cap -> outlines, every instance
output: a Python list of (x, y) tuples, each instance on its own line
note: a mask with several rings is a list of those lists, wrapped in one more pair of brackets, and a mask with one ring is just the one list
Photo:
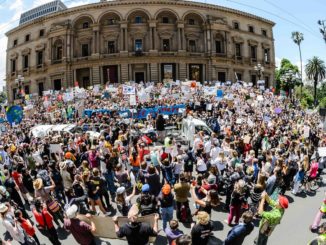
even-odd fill
[(280, 206), (284, 209), (287, 209), (288, 207), (289, 202), (287, 198), (285, 196), (281, 196), (280, 194), (279, 198), (279, 202)]
[(169, 195), (171, 192), (171, 186), (168, 184), (164, 184), (162, 188), (162, 193), (165, 195)]
[(213, 175), (209, 175), (208, 179), (207, 180), (208, 184), (212, 185), (216, 183), (216, 177)]
[(8, 206), (6, 205), (4, 204), (6, 203), (1, 203), (0, 206), (0, 213), (4, 213), (8, 210)]
[(67, 159), (71, 159), (72, 157), (72, 153), (70, 152), (66, 152), (65, 155), (66, 160)]
[(125, 187), (121, 186), (123, 187), (119, 187), (116, 191), (117, 194), (121, 194), (125, 192)]
[(144, 184), (142, 187), (142, 192), (149, 192), (150, 188), (151, 187), (147, 184)]
[(77, 216), (78, 206), (74, 204), (73, 205), (69, 207), (66, 211), (66, 214), (69, 219), (75, 218)]

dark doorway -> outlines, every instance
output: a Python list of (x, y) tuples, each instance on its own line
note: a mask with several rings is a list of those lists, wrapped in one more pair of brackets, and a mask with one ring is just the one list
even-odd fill
[(202, 82), (202, 65), (200, 64), (190, 64), (189, 67), (189, 78), (190, 80), (194, 80), (198, 82)]
[(117, 65), (114, 65), (110, 66), (104, 66), (103, 69), (103, 83), (106, 84), (107, 82), (114, 83), (118, 83), (118, 67)]
[(82, 78), (83, 88), (86, 88), (90, 86), (90, 80), (89, 76), (85, 76), (83, 77)]
[(226, 73), (224, 72), (218, 72), (218, 81), (222, 82), (226, 82)]
[(38, 84), (38, 92), (39, 96), (42, 96), (43, 95), (44, 87), (44, 83), (42, 82)]
[(141, 81), (145, 82), (145, 76), (144, 72), (135, 72), (135, 81), (136, 83), (140, 83)]
[(54, 82), (54, 90), (59, 91), (57, 90), (61, 90), (62, 86), (61, 83), (61, 79), (55, 79)]

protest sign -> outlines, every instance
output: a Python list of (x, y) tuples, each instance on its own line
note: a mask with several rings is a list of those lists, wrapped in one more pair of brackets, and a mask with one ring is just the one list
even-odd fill
[(62, 149), (60, 144), (50, 144), (50, 152), (53, 153), (57, 153), (61, 154), (62, 153)]
[(280, 108), (275, 108), (274, 112), (277, 114), (280, 114), (282, 111), (282, 109)]
[(135, 87), (131, 86), (123, 85), (123, 89), (122, 92), (124, 95), (128, 95), (135, 94), (136, 90), (135, 91)]
[(326, 155), (326, 147), (319, 147), (318, 150), (319, 157), (325, 157)]
[(23, 120), (24, 115), (23, 108), (21, 106), (16, 105), (9, 107), (9, 108), (6, 113), (7, 119), (8, 122), (12, 125), (13, 123), (18, 124)]
[(137, 105), (136, 97), (133, 93), (131, 96), (130, 94), (130, 105), (133, 106)]
[(243, 140), (245, 144), (249, 144), (251, 139), (252, 138), (248, 135), (246, 135)]
[(218, 89), (216, 93), (216, 97), (219, 98), (223, 98), (223, 90), (219, 89)]

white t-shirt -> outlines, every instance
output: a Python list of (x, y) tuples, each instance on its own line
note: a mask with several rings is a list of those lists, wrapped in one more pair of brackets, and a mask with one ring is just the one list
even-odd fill
[(202, 159), (199, 159), (197, 162), (197, 170), (201, 172), (208, 170), (207, 169), (207, 167), (205, 163)]

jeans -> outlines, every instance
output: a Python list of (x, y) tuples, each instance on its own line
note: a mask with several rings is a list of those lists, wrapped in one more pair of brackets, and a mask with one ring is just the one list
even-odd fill
[(172, 205), (171, 207), (161, 208), (161, 212), (163, 224), (163, 229), (164, 231), (167, 226), (167, 223), (173, 219), (173, 214), (174, 208)]
[(259, 234), (257, 240), (256, 245), (267, 245), (268, 237), (268, 236), (259, 232)]
[(230, 208), (230, 212), (228, 218), (228, 224), (230, 225), (232, 222), (234, 216), (235, 218), (235, 222), (236, 224), (240, 222), (239, 221), (241, 214), (240, 216), (241, 210), (241, 205), (231, 205)]
[(112, 194), (116, 192), (116, 188), (114, 184), (114, 174), (111, 170), (111, 172), (104, 173), (103, 175), (105, 178), (107, 182), (107, 187), (110, 193)]

